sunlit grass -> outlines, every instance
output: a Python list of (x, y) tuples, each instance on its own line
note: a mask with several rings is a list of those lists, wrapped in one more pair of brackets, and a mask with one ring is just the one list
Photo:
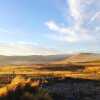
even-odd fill
[[(0, 75), (7, 74), (23, 75), (25, 74), (26, 75), (30, 75), (34, 77), (67, 77), (78, 78), (93, 79), (100, 79), (100, 65), (99, 67), (98, 63), (94, 62), (92, 62), (87, 65), (88, 62), (86, 62), (86, 64), (84, 68), (84, 69), (77, 71), (79, 70), (73, 71), (69, 70), (65, 70), (59, 71), (61, 70), (57, 71), (49, 70), (47, 70), (46, 71), (44, 66), (46, 65), (31, 65), (32, 66), (24, 65), (13, 65), (1, 66), (0, 69)], [(53, 69), (53, 66), (55, 67), (55, 66), (57, 67), (62, 65), (57, 64), (59, 65), (48, 65), (47, 64), (46, 67), (50, 66), (48, 67)], [(76, 68), (77, 67), (76, 65), (80, 66), (78, 65), (80, 64), (76, 63), (71, 64), (74, 66), (74, 64)], [(44, 68), (44, 69), (44, 70), (38, 69), (36, 68)], [(65, 66), (63, 67), (65, 67), (69, 66), (67, 65)]]

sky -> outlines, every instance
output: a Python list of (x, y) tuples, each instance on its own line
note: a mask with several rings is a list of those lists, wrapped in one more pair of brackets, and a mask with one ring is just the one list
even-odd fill
[(88, 52), (93, 52), (100, 53), (100, 0), (0, 0), (0, 55), (45, 55), (62, 54), (69, 53)]

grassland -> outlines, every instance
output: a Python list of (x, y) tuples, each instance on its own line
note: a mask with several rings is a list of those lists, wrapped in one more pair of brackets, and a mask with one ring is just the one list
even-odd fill
[[(25, 65), (13, 65), (1, 66), (0, 69), (0, 100), (99, 100), (100, 98), (100, 69), (99, 64), (89, 62), (88, 64), (75, 63), (65, 64), (43, 64)], [(20, 75), (22, 78), (20, 79), (14, 77), (16, 77)]]
[(34, 64), (27, 66), (29, 65), (13, 65), (1, 66), (0, 69), (0, 75), (8, 74), (23, 75), (29, 75), (33, 77), (59, 77), (63, 78), (66, 77), (64, 78), (69, 77), (76, 78), (91, 79), (100, 80), (100, 62), (85, 62), (83, 63), (77, 63), (61, 64)]
[[(42, 96), (45, 97), (46, 93), (49, 95), (44, 99), (42, 100), (99, 100), (100, 98), (100, 59), (97, 59), (95, 56), (94, 59), (90, 57), (87, 58), (86, 54), (84, 55), (82, 54), (81, 58), (78, 54), (78, 57), (71, 57), (70, 60), (65, 60), (57, 62), (52, 62), (39, 64), (11, 64), (1, 65), (0, 68), (0, 93), (2, 94), (2, 91), (6, 91), (7, 93), (5, 94), (9, 93), (9, 91), (7, 92), (7, 86), (11, 86), (9, 85), (13, 83), (11, 82), (17, 82), (20, 83), (18, 88), (19, 89), (20, 89), (19, 87), (23, 87), (21, 93), (24, 95), (21, 97), (25, 99), (27, 97), (26, 92), (29, 92), (28, 95), (28, 99), (25, 100), (40, 100), (42, 99), (32, 99), (34, 96), (34, 92), (33, 94), (34, 89), (33, 88), (29, 89), (30, 86), (29, 84), (29, 87), (27, 87), (29, 90), (27, 91), (25, 84), (30, 81), (27, 80), (33, 80), (37, 85), (38, 83), (38, 88), (41, 89), (42, 87), (43, 91), (47, 90), (46, 91), (45, 93), (44, 91)], [(19, 91), (20, 90), (17, 90), (13, 92), (11, 87), (11, 94), (6, 95), (6, 97), (4, 96), (5, 97), (1, 96), (1, 100), (3, 100), (2, 98), (6, 98), (10, 95), (16, 95), (20, 98), (20, 95), (15, 93)], [(14, 78), (18, 76), (21, 76), (21, 83), (20, 82), (20, 80), (16, 80)], [(38, 89), (36, 96), (37, 94), (37, 98), (40, 96), (41, 97), (39, 93), (40, 93)], [(12, 97), (11, 99), (9, 96), (9, 99), (9, 100), (13, 100), (13, 96)], [(23, 89), (26, 89), (25, 91), (25, 95)], [(23, 86), (19, 86), (22, 85), (24, 84), (25, 88)], [(19, 99), (19, 100), (23, 100), (24, 99)], [(11, 81), (14, 79), (15, 81)], [(16, 87), (16, 83), (14, 86)], [(29, 96), (30, 97), (32, 98), (29, 99)], [(8, 99), (4, 99), (4, 100), (8, 100)], [(31, 91), (31, 95), (30, 92), (30, 90)], [(15, 99), (16, 97), (16, 96), (14, 97)], [(88, 59), (90, 60), (85, 60)], [(83, 62), (82, 60), (83, 58)], [(6, 90), (5, 89), (6, 86)], [(24, 80), (24, 83), (23, 82)], [(32, 83), (33, 85), (33, 82)], [(47, 83), (44, 83), (45, 82)], [(31, 90), (32, 89), (32, 92)]]
[[(10, 64), (7, 63), (7, 64), (0, 65), (0, 75), (10, 74), (21, 75), (29, 75), (33, 77), (62, 77), (60, 78), (66, 77), (64, 78), (69, 77), (76, 78), (91, 79), (100, 80), (100, 54), (88, 53), (79, 53), (81, 54), (77, 54), (66, 57), (61, 55), (59, 56), (45, 56), (47, 57), (41, 56), (36, 56), (20, 57), (5, 57), (5, 56), (0, 58), (1, 63), (5, 61), (8, 62), (18, 62), (13, 64), (12, 63)], [(27, 61), (30, 62), (30, 61), (33, 62), (34, 60), (34, 59), (38, 61), (38, 60), (41, 61), (46, 61), (46, 63), (39, 63), (37, 64), (27, 63)], [(20, 61), (21, 63), (17, 63)], [(59, 60), (56, 59), (60, 58), (59, 59)], [(53, 60), (52, 62), (50, 61)], [(22, 62), (23, 64), (21, 64)], [(41, 60), (40, 59), (41, 57)], [(24, 63), (23, 62), (24, 60)]]

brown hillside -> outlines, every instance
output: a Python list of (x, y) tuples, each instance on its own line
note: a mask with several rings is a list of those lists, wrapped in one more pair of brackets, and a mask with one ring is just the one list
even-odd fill
[(81, 63), (94, 62), (94, 61), (97, 62), (97, 61), (100, 62), (100, 54), (90, 53), (78, 53), (80, 54), (75, 54), (71, 56), (70, 57), (65, 59), (58, 62), (57, 60), (57, 62), (53, 62), (53, 63), (58, 64), (63, 64), (76, 63)]

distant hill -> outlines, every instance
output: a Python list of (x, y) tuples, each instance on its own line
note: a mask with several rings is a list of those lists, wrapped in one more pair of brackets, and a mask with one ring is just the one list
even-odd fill
[(60, 55), (49, 55), (45, 56), (39, 55), (22, 56), (6, 56), (0, 55), (0, 65), (17, 64), (15, 65), (26, 64), (43, 64), (47, 63), (54, 64), (62, 64), (73, 63), (77, 62), (77, 63), (92, 62), (90, 61), (100, 62), (100, 54), (92, 53), (78, 53), (80, 54), (66, 55), (68, 54)]
[(65, 64), (70, 63), (75, 63), (75, 62), (79, 63), (77, 62), (81, 63), (82, 61), (82, 63), (86, 62), (99, 61), (100, 63), (100, 54), (94, 53), (81, 53), (77, 54), (74, 54), (69, 57), (64, 59), (60, 61), (54, 62), (54, 63), (58, 64), (56, 63), (61, 64), (67, 63)]
[(37, 55), (23, 56), (6, 56), (0, 55), (0, 65), (14, 64), (19, 64), (17, 65), (22, 64), (34, 64), (47, 63), (54, 61), (60, 61), (66, 58), (68, 55), (49, 55), (47, 56)]

